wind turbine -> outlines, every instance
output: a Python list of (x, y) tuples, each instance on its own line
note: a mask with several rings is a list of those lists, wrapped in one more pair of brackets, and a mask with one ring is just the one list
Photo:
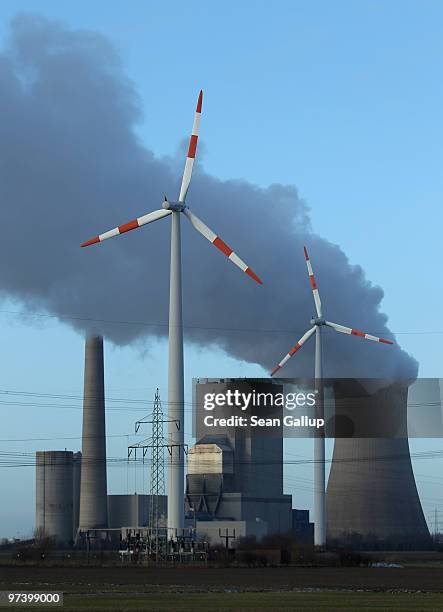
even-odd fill
[[(321, 301), (317, 285), (307, 249), (304, 246), (304, 252), (317, 315), (311, 319), (312, 326), (300, 339), (273, 370), (270, 376), (274, 376), (314, 333), (316, 337), (315, 352), (315, 380), (318, 387), (320, 401), (317, 401), (317, 415), (320, 419), (324, 417), (323, 401), (321, 384), (322, 374), (322, 354), (321, 331), (323, 326), (331, 327), (338, 332), (357, 336), (369, 340), (386, 344), (393, 344), (393, 342), (358, 330), (328, 321), (323, 317)], [(324, 546), (326, 542), (325, 488), (325, 446), (324, 429), (318, 429), (319, 434), (314, 439), (314, 541), (316, 546)]]
[(171, 232), (170, 282), (169, 320), (168, 398), (169, 439), (171, 446), (170, 462), (168, 472), (168, 526), (171, 536), (175, 537), (184, 526), (184, 463), (183, 459), (184, 437), (184, 377), (183, 354), (182, 294), (180, 214), (183, 214), (193, 227), (216, 247), (238, 267), (258, 283), (262, 284), (261, 280), (243, 260), (216, 234), (191, 212), (185, 202), (191, 179), (197, 145), (202, 105), (202, 91), (200, 91), (178, 201), (170, 201), (165, 197), (161, 209), (144, 215), (97, 236), (85, 242), (80, 246), (85, 247), (124, 233), (168, 216), (172, 215)]

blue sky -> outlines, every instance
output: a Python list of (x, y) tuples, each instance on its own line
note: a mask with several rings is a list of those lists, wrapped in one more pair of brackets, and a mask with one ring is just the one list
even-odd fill
[[(206, 91), (199, 154), (207, 171), (223, 179), (244, 178), (264, 187), (275, 182), (295, 184), (310, 208), (314, 231), (340, 245), (352, 262), (365, 268), (368, 278), (385, 289), (383, 308), (400, 343), (420, 361), (420, 376), (441, 376), (443, 325), (439, 318), (443, 303), (440, 275), (441, 257), (443, 129), (440, 115), (443, 104), (441, 25), (443, 14), (442, 2), (282, 2), (251, 1), (214, 3), (189, 2), (25, 2), (4, 0), (0, 6), (0, 38), (6, 44), (9, 20), (18, 12), (32, 11), (74, 27), (102, 32), (117, 45), (126, 71), (136, 85), (145, 116), (138, 135), (158, 156), (174, 154), (181, 139), (189, 134), (195, 97), (201, 87)], [(4, 312), (0, 314), (4, 353), (0, 356), (2, 389), (81, 396), (82, 389), (83, 339), (57, 320), (21, 318)], [(166, 343), (153, 341), (147, 354), (141, 346), (118, 349), (107, 346), (107, 392), (109, 397), (151, 399), (157, 385), (166, 401)], [(81, 413), (78, 409), (3, 406), (2, 439), (80, 436)], [(28, 467), (2, 470), (0, 477), (10, 490), (14, 502), (2, 508), (0, 536), (30, 531), (33, 519), (33, 469)], [(236, 362), (215, 349), (204, 353), (188, 346), (186, 372), (188, 382), (192, 376), (265, 375), (258, 366)], [(418, 460), (414, 465), (426, 515), (443, 506), (441, 460)], [(309, 467), (293, 466), (287, 471), (286, 490), (294, 493), (296, 507), (311, 507), (312, 474)], [(80, 441), (0, 442), (0, 449), (31, 453), (38, 448), (78, 448)], [(108, 414), (108, 434), (130, 434), (140, 413), (117, 411)], [(110, 492), (135, 488), (135, 473), (124, 466), (110, 471)], [(108, 452), (113, 456), (125, 456), (126, 437), (109, 440)], [(412, 442), (412, 450), (443, 449), (441, 441)], [(310, 456), (309, 443), (287, 452)], [(20, 311), (20, 305), (4, 301), (1, 311)]]

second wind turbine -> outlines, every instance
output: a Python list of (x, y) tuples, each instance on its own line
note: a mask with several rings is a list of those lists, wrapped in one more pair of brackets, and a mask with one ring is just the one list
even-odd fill
[[(329, 327), (340, 333), (348, 334), (385, 344), (393, 344), (392, 341), (371, 335), (356, 329), (327, 321), (323, 316), (320, 296), (307, 249), (304, 246), (304, 252), (317, 315), (311, 319), (312, 326), (291, 349), (274, 369), (270, 376), (274, 376), (315, 332), (316, 337), (315, 352), (315, 369), (314, 374), (316, 385), (320, 385), (320, 400), (317, 406), (320, 412), (316, 416), (324, 419), (323, 408), (323, 398), (321, 381), (323, 377), (322, 366), (322, 354), (321, 331), (323, 326)], [(314, 542), (316, 546), (324, 546), (326, 542), (325, 481), (325, 445), (324, 428), (314, 437)]]

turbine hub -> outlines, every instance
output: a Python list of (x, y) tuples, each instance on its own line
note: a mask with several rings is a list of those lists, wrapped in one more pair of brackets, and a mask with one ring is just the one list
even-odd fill
[(162, 205), (163, 209), (170, 210), (176, 212), (183, 212), (183, 211), (186, 207), (186, 205), (182, 202), (170, 202), (165, 196), (165, 199)]
[(318, 326), (322, 326), (326, 325), (326, 321), (324, 318), (320, 317), (315, 317), (311, 318), (311, 324), (314, 325)]

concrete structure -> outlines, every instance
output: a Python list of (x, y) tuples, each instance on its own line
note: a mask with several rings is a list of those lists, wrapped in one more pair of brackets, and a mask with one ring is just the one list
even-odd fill
[[(356, 421), (352, 402), (339, 402), (340, 408), (336, 410), (340, 417), (355, 421), (356, 435), (370, 435), (371, 431), (384, 431), (387, 437), (336, 438), (327, 492), (327, 531), (329, 540), (344, 540), (350, 537), (370, 545), (375, 542), (390, 548), (403, 547), (425, 547), (430, 544), (430, 537), (417, 491), (410, 458), (407, 434), (407, 401), (408, 389), (406, 383), (396, 382), (373, 394), (367, 403), (368, 412)], [(348, 386), (337, 385), (335, 391), (336, 398), (343, 400), (348, 393)]]
[(79, 525), (80, 499), (81, 468), (82, 452), (76, 452), (73, 456), (73, 540), (75, 541)]
[[(148, 522), (151, 500), (151, 495), (145, 495), (133, 494), (131, 495), (108, 495), (108, 518), (109, 528), (134, 527), (143, 527), (148, 526)], [(160, 513), (162, 518), (161, 522), (162, 526), (166, 526), (167, 516), (167, 498), (165, 494), (159, 498)]]
[(313, 546), (314, 542), (314, 523), (310, 522), (309, 517), (309, 510), (293, 509), (292, 512), (292, 532), (297, 544)]
[[(202, 522), (216, 521), (214, 528), (218, 534), (219, 522), (242, 521), (246, 530), (248, 525), (260, 523), (268, 533), (288, 533), (291, 529), (291, 495), (283, 495), (283, 439), (277, 432), (271, 437), (263, 435), (258, 428), (246, 427), (211, 427), (210, 435), (197, 414), (195, 422), (195, 435), (198, 441), (190, 450), (188, 456), (188, 472), (186, 480), (186, 508), (188, 519), (198, 521), (199, 529)], [(247, 393), (254, 389), (261, 393), (280, 393), (283, 387), (259, 379), (255, 381), (241, 381), (229, 379), (219, 380), (200, 379), (194, 386), (194, 410), (200, 410), (204, 403), (203, 396), (207, 393), (223, 393), (237, 389)], [(216, 417), (230, 416), (221, 408), (217, 408)]]
[(105, 528), (108, 526), (107, 507), (106, 447), (105, 424), (104, 375), (103, 348), (103, 337), (92, 336), (86, 339), (85, 348), (84, 391), (81, 476), (80, 495), (79, 527), (81, 530)]
[(68, 545), (72, 543), (73, 537), (73, 453), (69, 451), (36, 451), (36, 528), (37, 536), (49, 536), (55, 538), (59, 545)]

